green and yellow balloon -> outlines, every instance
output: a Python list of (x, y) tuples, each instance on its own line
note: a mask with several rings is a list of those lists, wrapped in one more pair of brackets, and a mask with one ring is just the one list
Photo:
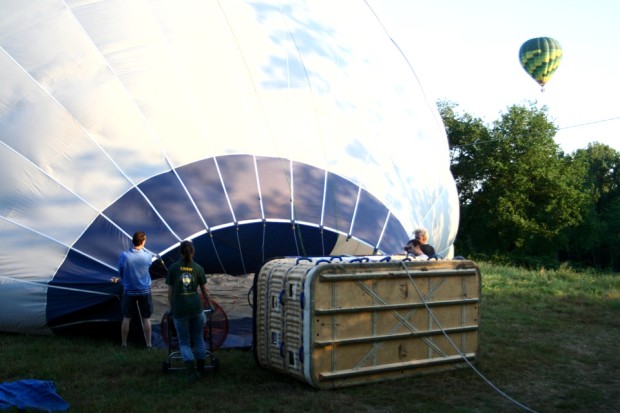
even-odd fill
[(525, 70), (542, 88), (541, 90), (544, 91), (544, 87), (559, 66), (562, 58), (562, 49), (558, 41), (549, 37), (541, 37), (528, 40), (520, 46), (519, 57), (522, 66)]

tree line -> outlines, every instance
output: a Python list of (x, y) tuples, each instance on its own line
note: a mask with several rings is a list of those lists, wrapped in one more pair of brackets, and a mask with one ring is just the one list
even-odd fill
[(593, 268), (620, 271), (620, 153), (607, 145), (595, 143), (569, 154), (563, 152), (553, 139), (558, 129), (549, 118), (546, 107), (537, 108), (534, 103), (512, 106), (490, 125), (469, 114), (457, 112), (457, 104), (440, 100), (438, 107), (445, 126), (450, 146), (451, 168), (459, 192), (461, 220), (455, 244), (455, 254), (477, 259), (483, 259), (535, 268), (555, 268), (563, 264), (576, 268)]

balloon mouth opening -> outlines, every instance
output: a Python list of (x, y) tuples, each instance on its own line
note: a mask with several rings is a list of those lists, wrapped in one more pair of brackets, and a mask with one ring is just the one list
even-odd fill
[[(219, 272), (231, 275), (244, 275), (257, 272), (265, 262), (277, 257), (294, 256), (317, 257), (339, 255), (368, 255), (384, 252), (362, 240), (337, 230), (308, 223), (297, 223), (293, 224), (289, 221), (251, 221), (235, 225), (231, 225), (208, 232), (203, 232), (191, 238), (196, 250), (194, 260), (205, 268), (207, 272), (214, 273), (213, 269), (220, 268)], [(160, 258), (151, 265), (150, 272), (153, 279), (165, 278), (167, 271), (167, 267), (180, 258), (178, 243), (162, 252)], [(256, 239), (265, 239), (264, 243), (256, 243)], [(223, 256), (227, 257), (223, 263)]]

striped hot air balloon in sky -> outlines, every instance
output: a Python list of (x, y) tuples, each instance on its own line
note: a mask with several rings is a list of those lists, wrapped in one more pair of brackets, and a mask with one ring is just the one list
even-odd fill
[(559, 66), (562, 58), (562, 49), (560, 43), (555, 39), (548, 37), (539, 37), (528, 40), (520, 46), (519, 57), (522, 66), (525, 70), (543, 89), (545, 85), (550, 79)]

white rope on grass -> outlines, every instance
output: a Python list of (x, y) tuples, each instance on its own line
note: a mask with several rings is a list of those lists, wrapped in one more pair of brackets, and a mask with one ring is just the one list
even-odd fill
[(460, 350), (445, 331), (437, 319), (416, 285), (411, 275), (404, 262), (400, 261), (402, 266), (409, 278), (420, 299), (429, 313), (435, 323), (451, 345), (472, 370), (499, 394), (521, 408), (529, 412), (536, 413), (536, 411), (524, 405), (511, 397), (495, 385), (482, 374), (467, 358)]

